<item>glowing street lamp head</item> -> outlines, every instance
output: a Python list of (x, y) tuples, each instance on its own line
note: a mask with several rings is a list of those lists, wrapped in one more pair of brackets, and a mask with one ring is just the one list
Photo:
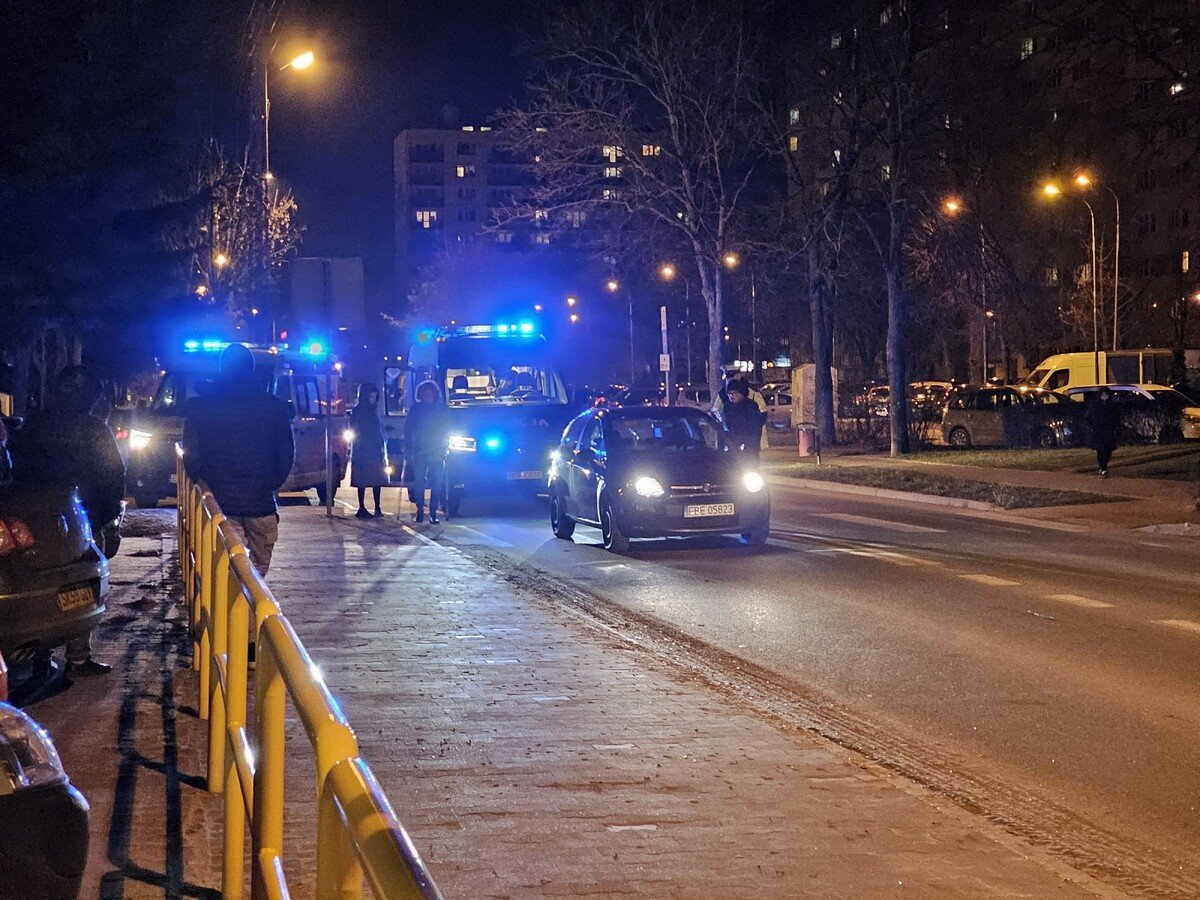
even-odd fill
[(573, 295), (568, 295), (566, 298), (566, 303), (568, 307), (574, 307), (578, 302), (577, 298)]
[(619, 283), (616, 278), (611, 278), (607, 281), (606, 286), (607, 290), (615, 293), (620, 287)]
[(315, 60), (313, 51), (306, 51), (292, 59), (285, 68), (291, 68), (297, 70), (304, 70), (312, 66)]
[(579, 319), (579, 314), (572, 313), (569, 317), (570, 323), (574, 324), (578, 323)]
[(676, 268), (671, 263), (665, 263), (660, 266), (659, 273), (664, 280), (670, 281), (676, 276)]
[(1093, 181), (1089, 175), (1085, 172), (1080, 172), (1074, 176), (1073, 180), (1076, 185), (1081, 188), (1088, 188), (1092, 186)]
[(1051, 183), (1047, 183), (1043, 185), (1042, 190), (1045, 195), (1051, 197), (1056, 197), (1062, 194), (1061, 188), (1057, 184)]
[(207, 286), (202, 284), (196, 286), (195, 290), (196, 296), (203, 297), (207, 295), (209, 290)]
[(740, 258), (735, 252), (729, 252), (724, 255), (723, 260), (725, 266), (731, 269), (736, 268), (740, 263)]
[(218, 252), (213, 258), (213, 263), (218, 269), (222, 269), (229, 265), (230, 259), (224, 252)]
[(961, 212), (963, 208), (962, 203), (957, 197), (949, 197), (944, 201), (943, 206), (944, 211), (950, 215), (956, 215)]

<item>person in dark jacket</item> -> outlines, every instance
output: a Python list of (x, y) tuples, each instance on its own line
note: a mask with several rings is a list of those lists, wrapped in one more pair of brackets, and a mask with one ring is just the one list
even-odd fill
[(406, 479), (410, 485), (410, 495), (416, 506), (415, 522), (424, 522), (425, 491), (430, 490), (429, 506), (431, 523), (438, 524), (438, 511), (445, 501), (444, 473), (449, 433), (449, 424), (438, 386), (432, 381), (424, 381), (416, 388), (416, 401), (407, 418), (405, 433)]
[(751, 398), (749, 388), (742, 380), (732, 380), (725, 391), (729, 402), (724, 404), (722, 413), (732, 448), (755, 457), (759, 455), (761, 434), (766, 415)]
[[(90, 413), (100, 395), (99, 387), (83, 366), (71, 366), (60, 373), (56, 380), (48, 410), (31, 415), (9, 438), (13, 482), (76, 486), (101, 553), (105, 550), (105, 526), (120, 517), (125, 490), (125, 469), (114, 435), (105, 423)], [(111, 672), (111, 666), (92, 659), (90, 633), (67, 643), (67, 677), (94, 676)]]
[(1092, 445), (1096, 452), (1098, 473), (1101, 478), (1107, 478), (1109, 462), (1118, 444), (1119, 412), (1117, 404), (1113, 401), (1111, 391), (1105, 386), (1098, 391), (1097, 399), (1092, 402), (1086, 412), (1086, 419), (1090, 430)]
[(289, 407), (284, 401), (265, 392), (256, 379), (252, 353), (242, 344), (232, 344), (221, 353), (219, 384), (211, 395), (195, 399), (186, 412), (183, 443), (185, 468), (192, 479), (205, 481), (228, 521), (247, 547), (252, 563), (263, 576), (267, 574), (278, 533), (277, 493), (287, 479), (293, 463), (294, 445)]
[(380, 395), (376, 384), (364, 383), (358, 389), (357, 402), (349, 417), (349, 426), (353, 434), (351, 462), (351, 485), (357, 489), (358, 503), (356, 518), (365, 519), (372, 518), (365, 505), (366, 488), (372, 489), (375, 518), (383, 517), (380, 505), (381, 488), (389, 484), (388, 463), (385, 440), (377, 408)]

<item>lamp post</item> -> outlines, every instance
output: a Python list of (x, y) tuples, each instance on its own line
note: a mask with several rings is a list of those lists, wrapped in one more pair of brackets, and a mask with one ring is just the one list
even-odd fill
[[(1112, 321), (1112, 342), (1111, 349), (1115, 352), (1118, 348), (1118, 334), (1119, 268), (1121, 219), (1119, 198), (1115, 191), (1107, 184), (1101, 185), (1108, 191), (1114, 200), (1115, 212), (1113, 308)], [(1078, 172), (1073, 179), (1078, 188), (1087, 189), (1097, 184), (1087, 172)]]
[[(264, 154), (264, 178), (269, 181), (273, 179), (273, 174), (270, 167), (270, 111), (269, 74), (273, 66), (269, 60), (264, 66), (263, 90)], [(290, 68), (297, 71), (302, 71), (312, 66), (316, 58), (312, 51), (307, 51), (295, 57), (285, 65), (278, 69), (279, 73)]]
[[(984, 313), (983, 326), (982, 369), (982, 382), (985, 386), (989, 380), (988, 337), (988, 320), (994, 317), (994, 312), (988, 308), (988, 282), (985, 268), (986, 256), (985, 252), (986, 244), (982, 218), (976, 215), (980, 272), (980, 299)], [(942, 207), (945, 214), (951, 217), (957, 217), (965, 211), (964, 201), (953, 195), (943, 200)]]
[[(692, 385), (692, 325), (690, 305), (690, 281), (684, 276), (683, 281), (685, 289), (685, 302), (684, 307), (685, 323), (684, 321), (687, 353), (687, 383)], [(671, 263), (667, 262), (660, 265), (658, 272), (660, 277), (665, 281), (670, 282), (674, 280), (677, 275), (677, 268)]]
[[(1098, 282), (1096, 232), (1096, 225), (1094, 209), (1087, 199), (1081, 196), (1075, 197), (1085, 205), (1089, 213), (1091, 232), (1091, 273), (1093, 308), (1093, 339), (1094, 371), (1095, 383), (1100, 384), (1098, 316)], [(1043, 186), (1043, 193), (1052, 199), (1062, 195), (1062, 190), (1055, 183), (1048, 183)]]
[[(635, 378), (634, 324), (632, 300), (631, 293), (627, 290), (629, 342), (630, 384), (632, 388)], [(620, 288), (620, 283), (615, 276), (609, 278), (606, 283), (606, 289), (614, 295)]]
[[(759, 359), (757, 333), (756, 296), (756, 277), (752, 268), (750, 274), (751, 324), (751, 334), (752, 376), (756, 381), (759, 376)], [(730, 251), (723, 254), (722, 261), (726, 268), (730, 270), (736, 269), (741, 263), (740, 256), (735, 252)]]

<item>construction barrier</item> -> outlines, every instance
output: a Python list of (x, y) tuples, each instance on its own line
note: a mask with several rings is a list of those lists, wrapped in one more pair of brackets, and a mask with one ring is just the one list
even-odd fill
[[(208, 724), (207, 785), (210, 792), (224, 794), (222, 895), (233, 900), (244, 897), (247, 825), (251, 839), (251, 898), (288, 898), (283, 869), (284, 850), (285, 710), (289, 699), (308, 735), (316, 764), (316, 898), (361, 898), (364, 879), (378, 898), (438, 898), (442, 896), (359, 750), (355, 735), (317, 668), (249, 558), (247, 550), (204, 484), (188, 479), (181, 448), (177, 450), (179, 564), (190, 615), (194, 666), (199, 672), (198, 710)], [(248, 639), (251, 620), (257, 636), (253, 724), (248, 719), (249, 681)]]

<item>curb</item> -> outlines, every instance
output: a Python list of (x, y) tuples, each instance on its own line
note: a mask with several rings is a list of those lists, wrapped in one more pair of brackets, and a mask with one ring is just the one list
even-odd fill
[(773, 476), (772, 481), (776, 484), (792, 484), (811, 489), (839, 493), (853, 494), (884, 499), (892, 499), (953, 508), (992, 512), (1010, 512), (995, 504), (967, 499), (851, 484), (840, 482), (809, 479), (786, 476)]

